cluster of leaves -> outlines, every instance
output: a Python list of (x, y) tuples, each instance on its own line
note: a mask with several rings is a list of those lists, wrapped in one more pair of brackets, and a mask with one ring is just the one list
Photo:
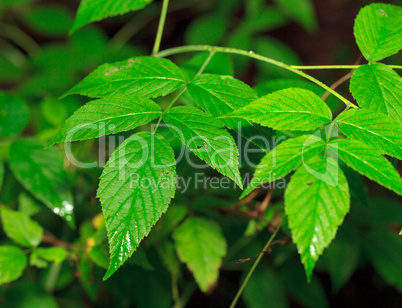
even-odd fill
[[(175, 281), (181, 276), (180, 262), (185, 263), (202, 292), (209, 292), (216, 283), (224, 257), (232, 252), (228, 248), (230, 228), (213, 209), (225, 201), (216, 196), (238, 194), (239, 189), (208, 193), (198, 204), (178, 195), (173, 205), (169, 206), (176, 190), (176, 173), (187, 166), (176, 165), (175, 154), (180, 140), (194, 155), (243, 189), (243, 181), (239, 167), (237, 134), (254, 143), (255, 147), (268, 151), (258, 137), (269, 138), (285, 134), (288, 138), (263, 156), (241, 198), (245, 198), (262, 184), (279, 180), (294, 171), (284, 195), (284, 203), (273, 204), (265, 214), (250, 221), (245, 236), (258, 236), (262, 221), (287, 221), (282, 228), (296, 245), (308, 279), (314, 286), (313, 290), (301, 279), (300, 270), (292, 261), (277, 274), (267, 266), (261, 268), (245, 289), (244, 300), (251, 308), (269, 300), (279, 306), (286, 306), (286, 292), (303, 305), (314, 306), (318, 302), (308, 302), (316, 296), (322, 307), (328, 306), (322, 287), (311, 274), (315, 266), (328, 271), (337, 291), (350, 278), (360, 261), (362, 247), (380, 274), (391, 284), (401, 290), (399, 253), (402, 247), (396, 236), (383, 227), (400, 222), (400, 209), (390, 201), (387, 207), (395, 216), (381, 221), (381, 204), (365, 200), (361, 174), (402, 196), (402, 181), (395, 167), (397, 159), (402, 159), (402, 79), (390, 66), (378, 62), (402, 49), (401, 7), (383, 4), (372, 4), (362, 9), (356, 19), (354, 33), (359, 48), (369, 63), (358, 67), (352, 75), (350, 90), (360, 108), (347, 108), (336, 116), (320, 97), (323, 89), (300, 80), (280, 79), (276, 82), (264, 83), (253, 89), (233, 76), (233, 65), (229, 56), (212, 47), (179, 66), (168, 59), (133, 55), (141, 53), (141, 48), (113, 49), (96, 29), (77, 29), (89, 23), (146, 7), (150, 0), (106, 1), (82, 0), (71, 30), (76, 32), (68, 43), (51, 46), (33, 58), (32, 67), (37, 77), (29, 80), (20, 90), (25, 96), (38, 97), (44, 89), (50, 93), (41, 106), (41, 116), (51, 125), (42, 129), (41, 140), (27, 138), (14, 140), (27, 126), (30, 112), (25, 102), (16, 96), (0, 93), (0, 136), (8, 138), (7, 169), (0, 163), (0, 189), (4, 173), (14, 178), (4, 182), (1, 201), (6, 204), (13, 187), (21, 185), (26, 192), (18, 198), (19, 212), (1, 206), (1, 217), (4, 233), (18, 246), (0, 245), (0, 283), (10, 282), (21, 276), (29, 260), (30, 265), (40, 268), (60, 266), (65, 259), (77, 260), (81, 283), (91, 299), (97, 297), (97, 288), (89, 282), (91, 275), (90, 259), (101, 269), (106, 269), (105, 280), (126, 262), (141, 265), (146, 271), (153, 268), (144, 250), (154, 245), (160, 260)], [(44, 228), (29, 217), (39, 211), (38, 200), (73, 228), (76, 224), (70, 174), (63, 169), (66, 163), (57, 148), (48, 146), (63, 142), (87, 140), (113, 134), (128, 136), (112, 154), (104, 168), (97, 191), (103, 214), (81, 224), (77, 247), (58, 242), (55, 247), (37, 247), (42, 243), (55, 244), (54, 240), (44, 239)], [(263, 1), (250, 1), (247, 7), (247, 18), (227, 41), (223, 41), (229, 27), (229, 6), (222, 5), (216, 14), (194, 21), (186, 32), (187, 43), (215, 44), (221, 42), (228, 46), (255, 50), (289, 64), (298, 64), (289, 53), (277, 53), (285, 47), (273, 39), (259, 38), (259, 33), (284, 25), (290, 17), (310, 31), (315, 31), (316, 24), (309, 1), (278, 1), (275, 7), (264, 7)], [(51, 36), (56, 36), (71, 27), (58, 27), (48, 33), (39, 12), (26, 19), (33, 27)], [(101, 65), (62, 96), (70, 104), (70, 108), (54, 99), (85, 71), (102, 63), (118, 61)], [(266, 76), (288, 77), (272, 66), (261, 65), (260, 81)], [(73, 93), (94, 98), (72, 114), (80, 103)], [(57, 9), (48, 14), (67, 23), (73, 21)], [(359, 226), (367, 226), (363, 244), (359, 243)], [(275, 287), (257, 297), (259, 287), (266, 284)], [(235, 69), (245, 70), (249, 62), (240, 60)], [(93, 192), (88, 187), (80, 197), (87, 200)], [(84, 170), (82, 175), (96, 178), (97, 172)], [(352, 222), (340, 227), (349, 211)], [(94, 52), (93, 44), (106, 51), (100, 53)], [(350, 207), (351, 199), (357, 201), (356, 210)], [(144, 288), (157, 277), (151, 275)], [(180, 99), (184, 106), (172, 107)], [(191, 203), (193, 211), (189, 213), (186, 203)], [(61, 65), (48, 64), (51, 58)], [(148, 132), (152, 122), (158, 123)], [(83, 155), (73, 148), (74, 155)], [(190, 198), (198, 193), (189, 191)], [(167, 127), (158, 126), (162, 120)], [(383, 154), (392, 157), (390, 162)], [(279, 200), (282, 192), (276, 192)], [(146, 186), (135, 184), (146, 182)]]

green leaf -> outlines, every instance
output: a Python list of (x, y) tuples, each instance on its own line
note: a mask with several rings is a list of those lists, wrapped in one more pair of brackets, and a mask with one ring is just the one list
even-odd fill
[(67, 92), (64, 96), (72, 94), (76, 94), (85, 95), (91, 97), (102, 97), (117, 92), (152, 98), (166, 95), (172, 92), (185, 83), (181, 71), (174, 63), (167, 59), (151, 57), (135, 57), (120, 62), (116, 62), (112, 64), (104, 64), (100, 66), (83, 80)]
[(212, 167), (224, 175), (235, 181), (238, 186), (242, 188), (242, 182), (238, 167), (238, 150), (235, 142), (233, 138), (225, 129), (222, 123), (200, 110), (196, 108), (184, 106), (185, 107), (174, 107), (164, 114), (163, 119), (169, 127), (173, 134), (187, 146), (200, 158), (206, 162)]
[(301, 25), (307, 30), (311, 32), (315, 31), (317, 28), (317, 21), (315, 15), (314, 8), (313, 4), (311, 0), (276, 0), (280, 9), (282, 10), (285, 15), (294, 20)]
[(339, 230), (335, 239), (323, 254), (323, 258), (325, 261), (332, 283), (332, 289), (336, 294), (350, 278), (358, 267), (361, 252), (360, 251), (360, 245), (356, 227), (355, 229), (347, 225), (343, 225)]
[(238, 117), (269, 127), (280, 130), (301, 130), (305, 131), (315, 129), (329, 122), (332, 118), (332, 114), (329, 108), (317, 95), (310, 91), (298, 88), (288, 88), (288, 89), (277, 91), (271, 94), (265, 96), (255, 101), (243, 108), (239, 109), (225, 117)]
[(313, 276), (310, 283), (306, 283), (305, 275), (301, 267), (293, 261), (285, 263), (287, 264), (282, 267), (280, 272), (283, 283), (293, 299), (303, 307), (310, 308), (325, 308), (330, 307), (325, 291), (323, 287), (320, 282), (320, 280)]
[(7, 95), (6, 93), (0, 92), (0, 136), (12, 138), (20, 134), (24, 129), (28, 123), (29, 119), (29, 111), (28, 107), (24, 101), (20, 98)]
[(171, 205), (167, 211), (164, 215), (163, 219), (158, 221), (158, 222), (153, 228), (147, 239), (147, 245), (151, 245), (162, 240), (168, 236), (182, 220), (186, 217), (187, 213), (187, 207), (183, 205)]
[(110, 256), (110, 265), (104, 279), (110, 277), (134, 252), (143, 238), (147, 236), (153, 226), (167, 209), (175, 190), (175, 160), (173, 151), (166, 140), (158, 134), (154, 135), (147, 132), (142, 132), (131, 136), (115, 151), (106, 165), (101, 177), (97, 195), (100, 199), (108, 233)]
[[(302, 63), (298, 55), (287, 45), (281, 41), (265, 35), (265, 36), (257, 39), (255, 49), (256, 52), (265, 56), (281, 62), (285, 63), (289, 65), (298, 65)], [(270, 79), (277, 78), (294, 78), (294, 73), (266, 62), (262, 62), (258, 64), (257, 69), (259, 73), (259, 81), (263, 80), (267, 80), (268, 75)]]
[(318, 137), (314, 135), (306, 135), (286, 140), (280, 144), (263, 157), (256, 170), (250, 183), (246, 189), (245, 189), (240, 198), (243, 198), (260, 185), (268, 182), (272, 182), (286, 175), (300, 166), (304, 162), (317, 155), (325, 148), (324, 142)]
[(378, 272), (389, 284), (395, 286), (401, 293), (402, 289), (402, 261), (401, 257), (402, 253), (402, 242), (398, 235), (387, 231), (373, 231), (365, 236), (364, 245), (366, 251), (374, 267)]
[[(246, 285), (242, 296), (248, 308), (258, 308), (262, 307), (267, 308), (273, 307), (274, 308), (282, 308), (288, 307), (287, 300), (284, 288), (280, 279), (276, 273), (272, 270), (264, 266), (259, 266)], [(261, 287), (265, 286), (263, 293)], [(244, 280), (245, 276), (244, 274), (242, 280)]]
[[(188, 84), (188, 91), (198, 106), (211, 115), (216, 118), (230, 113), (237, 109), (244, 107), (258, 98), (256, 93), (249, 86), (242, 82), (229, 76), (222, 76), (205, 74), (196, 78), (192, 83)], [(256, 139), (255, 136), (261, 136), (265, 137), (273, 135), (271, 131), (256, 124), (240, 119), (229, 119), (220, 119), (228, 128), (238, 131), (244, 137), (250, 140), (262, 149), (266, 149), (266, 144), (259, 139)]]
[(226, 16), (218, 14), (206, 14), (192, 21), (186, 30), (185, 35), (185, 45), (217, 45), (224, 35), (228, 27), (228, 21)]
[(1, 215), (1, 219), (5, 233), (11, 239), (16, 243), (26, 247), (34, 247), (39, 245), (42, 240), (43, 234), (43, 228), (36, 222), (29, 218), (29, 216), (23, 213), (10, 210), (4, 207), (0, 208)]
[(369, 65), (364, 65), (356, 69), (351, 79), (350, 86), (350, 90), (356, 100), (361, 107), (367, 108), (390, 116), (400, 123), (402, 123), (402, 78), (388, 66), (380, 63), (376, 63)]
[(377, 150), (402, 160), (402, 125), (391, 118), (380, 113), (365, 109), (351, 109), (341, 114), (336, 120), (339, 124), (339, 129), (346, 135), (351, 138), (359, 140)]
[(19, 212), (20, 212), (24, 213), (30, 216), (34, 215), (40, 211), (42, 207), (41, 206), (38, 202), (34, 200), (26, 194), (25, 193), (21, 193), (18, 197), (18, 201), (19, 205), (18, 208)]
[(174, 277), (179, 277), (180, 275), (180, 263), (177, 256), (173, 242), (169, 240), (163, 240), (158, 246), (158, 252), (160, 256), (162, 263), (165, 267), (171, 274)]
[(93, 22), (98, 21), (110, 17), (124, 14), (133, 11), (139, 10), (150, 4), (152, 0), (81, 0), (73, 26), (71, 32), (75, 31), (83, 26)]
[(40, 34), (52, 37), (55, 36), (61, 36), (67, 34), (72, 24), (73, 19), (69, 10), (62, 6), (56, 5), (50, 5), (48, 4), (44, 6), (37, 6), (29, 10), (27, 15), (25, 21), (30, 28), (31, 29)]
[(5, 173), (4, 167), (2, 162), (0, 162), (0, 193), (1, 191), (1, 190), (3, 182), (4, 176), (4, 171)]
[(50, 247), (46, 248), (35, 248), (32, 252), (30, 256), (30, 265), (33, 265), (40, 268), (43, 268), (47, 267), (47, 262), (53, 262), (56, 264), (58, 264), (64, 261), (67, 257), (67, 251), (64, 249), (60, 247)]
[(193, 274), (198, 285), (203, 292), (207, 292), (217, 281), (222, 260), (226, 253), (227, 246), (226, 241), (218, 225), (214, 222), (205, 218), (191, 217), (184, 221), (175, 231), (173, 235), (175, 242), (176, 248), (179, 258), (182, 262), (186, 263), (189, 269)]
[(109, 265), (109, 254), (107, 245), (103, 245), (99, 246), (93, 246), (88, 256), (96, 265), (103, 268), (107, 270)]
[(158, 117), (162, 114), (161, 108), (154, 102), (146, 98), (118, 93), (98, 100), (96, 100), (88, 103), (76, 111), (66, 122), (52, 140), (51, 144), (62, 142), (74, 141), (100, 137), (104, 135), (113, 134), (130, 130), (147, 123)]
[(2, 284), (11, 282), (19, 278), (22, 274), (27, 265), (27, 258), (23, 251), (16, 247), (12, 246), (0, 246), (0, 285)]
[(264, 96), (273, 92), (290, 88), (301, 88), (312, 92), (319, 96), (323, 95), (325, 92), (325, 90), (317, 85), (311, 82), (306, 80), (298, 79), (283, 78), (281, 79), (275, 79), (267, 81), (260, 83), (254, 87), (254, 91), (255, 90), (259, 96)]
[(319, 257), (335, 236), (337, 229), (342, 223), (350, 207), (350, 199), (349, 190), (346, 179), (338, 166), (337, 162), (330, 158), (326, 160), (318, 155), (309, 161), (294, 173), (285, 192), (285, 211), (288, 217), (293, 240), (296, 244), (307, 275), (308, 280), (310, 280), (315, 265)]
[(346, 163), (350, 167), (361, 174), (372, 180), (373, 180), (389, 189), (394, 191), (402, 196), (402, 181), (397, 171), (388, 160), (376, 151), (360, 141), (349, 139), (337, 139), (332, 141), (328, 146), (328, 149), (338, 154), (340, 159)]
[(73, 205), (72, 196), (67, 179), (67, 175), (63, 167), (63, 158), (56, 149), (44, 149), (45, 144), (35, 139), (21, 139), (10, 146), (10, 167), (17, 180), (31, 193), (42, 202), (56, 214), (68, 222), (70, 226), (74, 226)]
[(362, 8), (356, 18), (354, 28), (354, 33), (356, 41), (363, 55), (368, 61), (373, 62), (378, 61), (397, 53), (402, 47), (402, 8), (397, 6), (380, 3), (375, 3)]

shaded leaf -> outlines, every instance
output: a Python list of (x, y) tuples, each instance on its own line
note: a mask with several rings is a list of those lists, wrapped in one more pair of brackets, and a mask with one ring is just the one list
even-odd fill
[(373, 231), (365, 236), (364, 247), (376, 271), (391, 285), (395, 286), (400, 291), (402, 291), (402, 283), (401, 279), (402, 275), (402, 261), (401, 257), (402, 253), (402, 243), (396, 232), (395, 234), (385, 231)]
[(187, 28), (184, 36), (186, 45), (216, 45), (221, 40), (225, 33), (228, 27), (228, 21), (226, 16), (218, 14), (206, 14), (192, 21)]
[(268, 182), (272, 182), (286, 175), (300, 166), (304, 162), (317, 155), (325, 148), (324, 142), (318, 137), (314, 135), (306, 135), (286, 140), (280, 144), (263, 157), (256, 170), (250, 183), (239, 198), (243, 198), (260, 185)]
[(130, 130), (147, 123), (158, 117), (162, 114), (161, 108), (155, 103), (149, 99), (131, 95), (116, 93), (116, 94), (97, 100), (91, 101), (76, 111), (66, 122), (61, 128), (51, 142), (53, 144), (60, 142), (64, 142), (82, 140), (93, 138), (98, 138), (104, 135), (113, 134)]
[(81, 0), (73, 26), (71, 32), (75, 31), (83, 26), (92, 22), (99, 21), (106, 18), (123, 14), (141, 9), (150, 4), (152, 0)]
[[(267, 308), (271, 307), (275, 308), (288, 307), (287, 301), (283, 286), (281, 280), (275, 272), (270, 269), (263, 266), (259, 266), (257, 271), (254, 272), (247, 284), (242, 295), (245, 302), (249, 308), (256, 308), (263, 307)], [(242, 280), (244, 280), (244, 276)]]
[(42, 6), (37, 6), (30, 9), (27, 16), (25, 17), (25, 21), (31, 29), (38, 33), (42, 35), (51, 36), (59, 36), (67, 34), (72, 24), (73, 20), (69, 10), (62, 6), (56, 5), (48, 5)]
[(119, 146), (107, 163), (101, 177), (97, 195), (100, 199), (108, 233), (110, 255), (110, 265), (104, 279), (110, 277), (134, 252), (143, 238), (147, 236), (153, 226), (167, 209), (175, 190), (175, 160), (173, 151), (166, 140), (159, 135), (152, 135), (146, 131), (132, 136)]
[(402, 123), (402, 80), (400, 76), (389, 67), (380, 63), (377, 63), (369, 65), (364, 65), (358, 68), (353, 74), (350, 84), (350, 89), (353, 96), (361, 107), (367, 108), (390, 116), (400, 123)]
[(307, 30), (311, 32), (315, 31), (317, 28), (317, 22), (314, 10), (313, 1), (309, 0), (276, 0), (280, 9), (282, 10), (285, 15), (294, 20), (301, 25)]
[(205, 218), (191, 217), (184, 221), (174, 232), (173, 237), (175, 241), (176, 250), (181, 261), (185, 263), (193, 274), (197, 283), (202, 291), (205, 292), (214, 285), (217, 281), (222, 260), (226, 253), (227, 246), (226, 241), (218, 225), (214, 222)]
[(379, 61), (398, 52), (402, 47), (402, 8), (394, 5), (379, 3), (374, 3), (361, 9), (355, 20), (354, 33), (356, 41), (364, 57), (371, 62)]
[(38, 246), (42, 240), (43, 234), (43, 229), (37, 222), (32, 220), (29, 216), (23, 213), (19, 212), (13, 211), (4, 207), (0, 208), (1, 215), (1, 219), (5, 233), (11, 239), (16, 243), (26, 247), (31, 247)]
[(343, 225), (339, 230), (335, 239), (326, 250), (323, 255), (332, 283), (332, 290), (336, 293), (344, 286), (351, 277), (357, 268), (361, 252), (360, 251), (360, 245), (358, 235), (356, 229), (347, 225)]
[(285, 265), (280, 272), (281, 277), (286, 290), (290, 293), (291, 297), (303, 307), (314, 308), (325, 308), (330, 307), (325, 291), (319, 280), (313, 276), (310, 283), (306, 283), (305, 275), (301, 267), (296, 265), (294, 262), (292, 262)]
[(327, 159), (317, 156), (309, 161), (294, 173), (285, 192), (285, 211), (288, 217), (293, 241), (296, 244), (309, 281), (310, 281), (313, 269), (319, 257), (335, 236), (337, 229), (342, 223), (350, 207), (350, 199), (349, 190), (346, 179), (335, 161), (331, 158)]
[(91, 97), (102, 97), (117, 92), (146, 97), (153, 98), (166, 95), (177, 89), (181, 85), (185, 83), (180, 69), (172, 62), (166, 59), (151, 57), (135, 57), (123, 61), (110, 64), (104, 64), (100, 66), (79, 83), (67, 92), (64, 96), (72, 94), (76, 94), (85, 95)]
[(68, 222), (72, 226), (74, 226), (73, 207), (72, 195), (69, 189), (69, 184), (67, 180), (67, 175), (63, 167), (63, 159), (56, 149), (44, 149), (45, 145), (41, 142), (33, 139), (21, 139), (10, 146), (10, 167), (17, 180), (34, 196), (42, 202), (56, 214)]
[(382, 152), (398, 158), (398, 159), (402, 159), (402, 125), (389, 117), (377, 112), (365, 109), (351, 109), (341, 114), (336, 120), (339, 124), (339, 129), (346, 135), (351, 138), (360, 140), (375, 149)]
[(235, 142), (232, 136), (227, 132), (222, 123), (200, 110), (196, 108), (184, 106), (185, 107), (176, 107), (171, 109), (163, 115), (163, 119), (169, 127), (173, 134), (178, 138), (196, 154), (200, 158), (206, 162), (212, 167), (231, 179), (236, 182), (238, 186), (242, 188), (242, 183), (238, 167), (238, 150)]
[(29, 119), (29, 111), (28, 107), (24, 101), (20, 98), (7, 95), (6, 93), (0, 92), (0, 136), (12, 138), (20, 134), (24, 129), (28, 123)]
[(238, 117), (269, 127), (280, 130), (303, 130), (305, 131), (315, 129), (329, 122), (332, 118), (332, 114), (329, 108), (317, 95), (310, 91), (298, 88), (288, 88), (288, 89), (277, 91), (271, 94), (265, 96), (240, 109), (236, 110), (225, 117)]
[(27, 265), (27, 258), (23, 251), (16, 247), (10, 246), (0, 246), (0, 284), (11, 282), (19, 278), (22, 274)]
[(361, 174), (376, 182), (401, 195), (402, 195), (402, 181), (397, 171), (387, 159), (365, 144), (359, 141), (350, 139), (337, 139), (332, 141), (328, 146), (328, 149), (338, 153), (339, 158), (343, 161), (350, 167)]

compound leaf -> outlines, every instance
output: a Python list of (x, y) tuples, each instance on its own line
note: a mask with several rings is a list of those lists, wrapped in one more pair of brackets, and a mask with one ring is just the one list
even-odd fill
[(68, 222), (72, 226), (74, 226), (73, 205), (72, 196), (67, 179), (67, 175), (63, 167), (63, 158), (55, 148), (44, 149), (45, 144), (37, 140), (31, 139), (21, 139), (12, 144), (10, 148), (10, 168), (19, 182), (31, 193), (42, 202), (56, 214)]
[(75, 31), (83, 26), (93, 22), (98, 21), (110, 17), (124, 14), (133, 11), (139, 10), (151, 3), (152, 0), (81, 0), (73, 26), (71, 32)]
[(66, 122), (61, 128), (51, 142), (51, 144), (62, 142), (74, 141), (100, 137), (104, 135), (113, 134), (130, 130), (147, 123), (160, 116), (162, 112), (160, 107), (155, 103), (149, 99), (131, 95), (116, 93), (116, 94), (97, 100), (91, 101), (76, 111)]
[(27, 258), (21, 249), (13, 246), (0, 246), (0, 285), (2, 284), (11, 282), (19, 278), (22, 274), (27, 265)]
[[(188, 92), (194, 100), (196, 104), (209, 114), (216, 118), (226, 115), (234, 111), (247, 105), (258, 98), (254, 90), (244, 83), (229, 76), (223, 76), (208, 74), (204, 74), (194, 79), (192, 83), (188, 84)], [(254, 136), (272, 136), (271, 131), (258, 125), (245, 120), (239, 119), (226, 118), (221, 120), (227, 127), (236, 131), (244, 137), (250, 140), (262, 149), (266, 149), (266, 144)]]
[(4, 207), (1, 207), (1, 219), (5, 233), (11, 239), (16, 243), (26, 247), (34, 247), (39, 245), (42, 240), (43, 234), (43, 229), (38, 223), (34, 221), (27, 215), (23, 213), (10, 210)]
[(386, 115), (366, 109), (351, 109), (341, 114), (336, 120), (339, 124), (339, 129), (346, 135), (351, 138), (360, 140), (375, 149), (400, 159), (402, 159), (402, 125)]
[(340, 159), (346, 163), (350, 167), (361, 174), (372, 180), (373, 180), (389, 189), (394, 191), (402, 196), (402, 181), (397, 171), (387, 159), (365, 144), (359, 141), (350, 139), (344, 139), (340, 140), (338, 139), (333, 141), (329, 144), (328, 149), (338, 154)]
[(308, 280), (310, 280), (315, 265), (319, 257), (335, 236), (337, 229), (342, 223), (345, 216), (349, 210), (350, 204), (350, 198), (348, 185), (345, 177), (339, 168), (337, 162), (330, 158), (326, 160), (320, 156), (316, 156), (301, 167), (296, 172), (292, 177), (290, 182), (285, 192), (285, 211), (288, 217), (293, 241), (297, 244), (298, 251), (301, 256), (301, 260), (304, 265)]
[(167, 141), (158, 134), (154, 135), (147, 132), (142, 132), (131, 136), (115, 151), (106, 165), (101, 177), (97, 195), (100, 199), (104, 216), (106, 220), (106, 226), (109, 240), (110, 260), (109, 268), (103, 279), (109, 278), (134, 252), (143, 238), (147, 236), (153, 226), (167, 209), (175, 190), (175, 160), (173, 151)]
[(351, 93), (361, 107), (367, 108), (374, 111), (377, 111), (390, 116), (400, 123), (402, 123), (402, 78), (388, 66), (380, 63), (376, 63), (369, 65), (364, 65), (356, 69), (351, 79), (350, 86)]
[(239, 109), (225, 117), (236, 117), (245, 119), (269, 127), (280, 130), (301, 130), (305, 131), (315, 129), (331, 121), (332, 115), (331, 111), (327, 105), (315, 94), (311, 91), (298, 88), (290, 88), (278, 91), (267, 95), (255, 101), (243, 108)]
[(117, 92), (146, 97), (153, 98), (166, 95), (177, 89), (181, 85), (185, 83), (180, 69), (172, 62), (166, 59), (145, 56), (141, 57), (130, 58), (124, 61), (101, 65), (83, 80), (67, 92), (64, 96), (72, 94), (76, 94), (85, 95), (91, 97), (102, 97)]
[(375, 3), (362, 8), (356, 18), (354, 28), (354, 33), (356, 41), (363, 55), (368, 61), (373, 62), (378, 61), (397, 53), (402, 47), (402, 8), (394, 5), (379, 3)]
[(286, 175), (300, 166), (305, 161), (306, 161), (320, 153), (325, 147), (324, 142), (318, 137), (314, 135), (306, 135), (290, 139), (283, 142), (264, 156), (255, 171), (252, 180), (241, 196), (241, 199), (249, 194), (249, 193), (260, 185), (268, 182), (272, 182)]
[(235, 142), (233, 138), (226, 130), (223, 124), (206, 113), (196, 108), (184, 106), (185, 107), (177, 107), (173, 108), (163, 115), (163, 119), (169, 127), (173, 134), (192, 150), (197, 156), (206, 162), (212, 167), (231, 179), (236, 182), (238, 186), (242, 188), (242, 183), (238, 167), (238, 150)]
[(191, 217), (186, 220), (174, 231), (173, 235), (177, 252), (180, 260), (185, 263), (193, 274), (198, 285), (203, 292), (207, 292), (214, 284), (217, 280), (222, 259), (226, 254), (227, 245), (224, 237), (218, 225), (214, 222), (205, 218)]

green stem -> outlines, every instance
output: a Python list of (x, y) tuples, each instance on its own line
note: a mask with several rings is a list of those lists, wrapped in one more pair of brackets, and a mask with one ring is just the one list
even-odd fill
[(163, 114), (165, 114), (173, 105), (180, 97), (184, 92), (186, 89), (186, 87), (183, 87), (183, 88), (173, 99), (168, 106), (162, 113), (159, 118), (157, 123), (153, 132), (153, 134), (155, 134), (159, 126), (162, 119)]
[[(162, 119), (163, 114), (167, 112), (180, 97), (184, 92), (187, 88), (186, 85), (171, 102), (168, 106), (162, 113), (158, 120), (157, 124), (153, 132), (155, 135), (156, 130), (157, 130)], [(212, 58), (215, 52), (213, 51), (211, 51), (209, 55), (197, 73), (192, 79), (190, 82), (191, 82), (197, 77), (202, 74), (205, 69)]]
[[(292, 68), (302, 70), (313, 70), (318, 69), (316, 70), (325, 69), (354, 69), (358, 68), (363, 65), (332, 65), (312, 66), (303, 66), (291, 65)], [(386, 65), (389, 66), (390, 68), (397, 69), (402, 69), (402, 66), (396, 65)]]
[[(243, 291), (254, 271), (264, 254), (262, 253), (261, 253), (256, 260), (247, 275), (236, 295), (232, 302), (230, 306), (230, 308), (234, 308), (241, 295)], [(262, 251), (263, 251), (267, 250), (273, 240), (278, 232), (281, 226), (281, 223), (269, 239)]]
[(169, 0), (163, 0), (163, 2), (161, 14), (158, 27), (157, 33), (153, 49), (152, 54), (153, 55), (157, 54), (159, 51), (161, 40), (165, 23), (167, 13), (168, 9)]
[(258, 60), (272, 64), (290, 71), (309, 80), (323, 88), (331, 93), (343, 102), (344, 102), (347, 107), (359, 108), (357, 106), (323, 83), (315, 78), (291, 66), (286, 64), (264, 56), (257, 54), (252, 51), (248, 51), (232, 48), (204, 45), (189, 45), (187, 46), (177, 47), (165, 50), (154, 54), (154, 56), (161, 57), (165, 57), (176, 54), (189, 52), (200, 51), (209, 51), (241, 55)]
[(52, 263), (50, 267), (50, 269), (44, 283), (44, 288), (47, 292), (52, 293), (54, 290), (56, 286), (57, 280), (58, 280), (61, 269), (62, 264), (60, 263), (58, 264)]

